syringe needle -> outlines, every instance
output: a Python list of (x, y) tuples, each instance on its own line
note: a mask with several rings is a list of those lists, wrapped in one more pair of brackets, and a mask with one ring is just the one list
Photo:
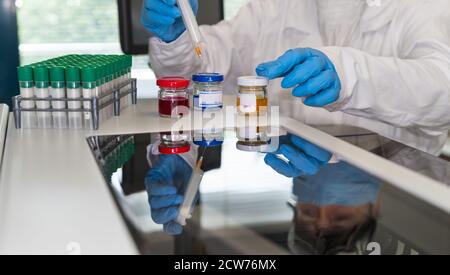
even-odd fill
[(195, 49), (195, 51), (198, 57), (201, 58), (202, 56), (202, 52), (201, 47), (197, 46)]

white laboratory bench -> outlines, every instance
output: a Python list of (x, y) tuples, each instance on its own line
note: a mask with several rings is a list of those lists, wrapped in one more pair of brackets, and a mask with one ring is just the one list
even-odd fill
[(92, 131), (25, 129), (15, 129), (13, 115), (10, 114), (3, 161), (0, 171), (0, 254), (67, 254), (80, 252), (84, 254), (134, 254), (138, 252), (131, 236), (86, 141), (86, 137), (97, 135), (139, 133), (169, 130), (175, 120), (159, 118), (156, 100), (143, 99), (136, 105), (123, 110), (120, 117), (113, 118), (101, 124), (99, 131)]
[[(104, 122), (98, 131), (15, 129), (12, 115), (10, 115), (4, 154), (3, 164), (0, 168), (0, 254), (68, 254), (72, 253), (93, 254), (137, 254), (138, 250), (86, 141), (86, 137), (96, 135), (128, 134), (165, 131), (169, 130), (175, 120), (159, 118), (157, 111), (157, 101), (146, 99), (123, 111), (120, 117)], [(291, 119), (282, 118), (281, 124), (289, 130), (310, 140), (314, 140), (317, 145), (346, 157), (346, 160), (386, 180), (396, 186), (420, 197), (424, 200), (450, 213), (450, 189), (445, 186), (400, 166), (396, 165), (326, 134)], [(230, 103), (231, 97), (225, 101)]]
[(68, 254), (80, 248), (82, 254), (136, 254), (137, 250), (110, 192), (86, 142), (85, 137), (96, 134), (110, 134), (140, 132), (158, 130), (164, 122), (159, 121), (156, 111), (150, 100), (143, 100), (137, 105), (124, 110), (119, 118), (114, 118), (104, 123), (98, 131), (49, 130), (31, 129), (15, 129), (12, 114), (7, 134), (3, 164), (0, 171), (0, 254)]

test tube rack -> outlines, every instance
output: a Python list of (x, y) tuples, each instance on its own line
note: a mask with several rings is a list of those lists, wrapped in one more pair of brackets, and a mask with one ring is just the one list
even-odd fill
[[(91, 113), (92, 121), (92, 130), (99, 130), (100, 111), (107, 107), (113, 105), (114, 116), (120, 116), (121, 106), (121, 99), (131, 94), (132, 104), (137, 105), (137, 79), (131, 79), (108, 91), (103, 95), (99, 97), (71, 99), (65, 98), (60, 99), (50, 98), (39, 98), (35, 97), (31, 98), (24, 98), (19, 95), (12, 98), (13, 106), (13, 111), (16, 129), (20, 129), (22, 125), (21, 120), (21, 114), (24, 112), (48, 112), (52, 113), (56, 112), (61, 113), (70, 113), (74, 112), (83, 113)], [(66, 108), (62, 109), (56, 109), (50, 108), (46, 109), (30, 108), (22, 108), (20, 103), (24, 101), (33, 101), (37, 102), (41, 101), (58, 102), (90, 102), (91, 108), (70, 109)], [(131, 88), (124, 90), (127, 86), (131, 86)], [(110, 98), (112, 94), (114, 96)]]

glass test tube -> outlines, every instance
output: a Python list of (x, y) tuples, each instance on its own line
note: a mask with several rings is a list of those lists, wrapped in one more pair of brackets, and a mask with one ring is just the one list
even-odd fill
[[(37, 99), (50, 99), (49, 86), (49, 71), (47, 67), (41, 66), (34, 68), (35, 90), (35, 94)], [(37, 119), (37, 127), (44, 129), (52, 128), (52, 113), (50, 112), (40, 111), (36, 113)], [(50, 109), (51, 105), (49, 100), (36, 101), (36, 105), (37, 109), (46, 110)]]
[[(98, 77), (98, 68), (94, 67), (89, 67), (81, 69), (83, 88), (83, 99), (90, 99), (93, 97), (97, 96), (98, 92), (98, 87), (97, 83)], [(93, 129), (92, 116), (91, 112), (84, 112), (84, 129)], [(85, 101), (83, 104), (83, 108), (87, 110), (91, 110), (91, 102)]]
[[(66, 69), (67, 93), (67, 99), (81, 99), (81, 82), (80, 69), (75, 67), (71, 67)], [(80, 112), (69, 112), (68, 116), (69, 126), (70, 129), (83, 129), (83, 114)], [(82, 101), (68, 101), (68, 109), (74, 110), (81, 109), (82, 105)]]
[[(51, 88), (50, 93), (52, 99), (66, 99), (65, 82), (65, 71), (63, 67), (51, 67), (50, 70)], [(67, 113), (63, 111), (61, 112), (53, 112), (52, 117), (53, 115), (53, 127), (59, 129), (63, 129), (67, 128), (68, 123), (67, 118)], [(66, 101), (52, 101), (52, 108), (56, 110), (61, 109), (66, 109)]]
[[(34, 95), (34, 86), (33, 67), (18, 67), (18, 74), (20, 89), (20, 94), (23, 99), (33, 99)], [(21, 112), (21, 118), (22, 128), (36, 128), (37, 124), (36, 117), (36, 112)], [(25, 100), (21, 102), (21, 108), (34, 109), (36, 106), (34, 100)]]

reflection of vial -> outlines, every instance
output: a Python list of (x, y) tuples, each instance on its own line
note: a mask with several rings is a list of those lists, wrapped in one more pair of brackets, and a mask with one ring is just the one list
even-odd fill
[(246, 114), (258, 114), (267, 110), (268, 104), (267, 93), (268, 79), (263, 77), (250, 76), (246, 77), (242, 77), (238, 78), (239, 93), (237, 99), (237, 104), (238, 112)]
[[(67, 99), (81, 99), (81, 82), (80, 69), (75, 67), (71, 67), (66, 69), (67, 93)], [(68, 116), (69, 124), (69, 129), (83, 129), (83, 114), (80, 112), (69, 112)], [(68, 101), (68, 109), (73, 110), (77, 110), (82, 108), (82, 101)]]
[[(49, 71), (47, 67), (39, 66), (34, 68), (35, 90), (35, 94), (37, 99), (50, 99), (49, 86)], [(37, 114), (37, 122), (38, 128), (52, 128), (52, 116), (51, 112), (39, 111)], [(40, 100), (36, 101), (36, 105), (37, 109), (45, 110), (49, 110), (51, 106), (49, 100)]]
[[(55, 110), (62, 109), (66, 109), (66, 101), (56, 101), (55, 99), (66, 99), (65, 84), (65, 71), (63, 67), (52, 67), (50, 69), (51, 89), (50, 93), (52, 98), (52, 108)], [(67, 113), (63, 111), (61, 112), (53, 112), (52, 117), (53, 115), (53, 124), (54, 128), (64, 129), (67, 128)]]
[(159, 146), (159, 150), (160, 154), (183, 154), (189, 152), (191, 148), (190, 145), (190, 135), (184, 132), (165, 132), (160, 134), (161, 140), (161, 142)]
[[(34, 85), (33, 68), (28, 66), (26, 67), (18, 67), (18, 76), (20, 88), (20, 94), (23, 99), (33, 99), (34, 95)], [(21, 118), (22, 128), (35, 128), (37, 125), (36, 116), (36, 112), (21, 112)], [(36, 107), (34, 100), (23, 100), (21, 103), (21, 108), (32, 109)]]
[(250, 152), (267, 152), (271, 151), (270, 144), (270, 139), (268, 136), (266, 127), (252, 126), (242, 127), (237, 129), (237, 135), (238, 141), (236, 147), (238, 150)]

